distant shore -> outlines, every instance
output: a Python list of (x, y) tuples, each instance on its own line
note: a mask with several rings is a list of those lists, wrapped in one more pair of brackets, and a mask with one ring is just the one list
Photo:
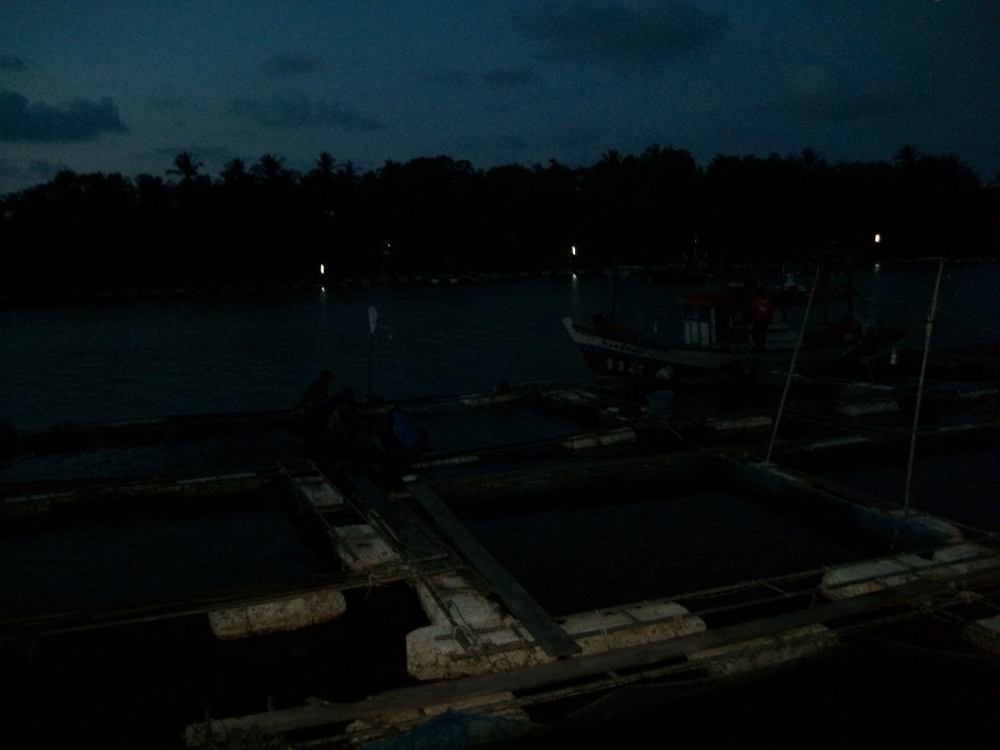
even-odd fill
[[(506, 272), (419, 273), (410, 275), (372, 276), (352, 274), (343, 275), (331, 274), (325, 279), (262, 281), (245, 280), (233, 281), (183, 281), (152, 284), (136, 284), (95, 288), (69, 288), (62, 286), (0, 289), (0, 309), (37, 306), (170, 298), (200, 298), (222, 296), (245, 296), (278, 295), (349, 288), (379, 288), (388, 285), (411, 286), (449, 286), (516, 281), (545, 278), (584, 278), (606, 275), (610, 270), (589, 267)], [(885, 269), (902, 266), (928, 265), (939, 261), (937, 257), (879, 259), (873, 254), (871, 260)], [(784, 262), (776, 260), (762, 260), (758, 262), (743, 262), (727, 267), (730, 273), (752, 273), (756, 270), (768, 268), (780, 269)], [(1000, 263), (1000, 258), (979, 256), (946, 259), (948, 264), (967, 265)], [(705, 276), (714, 276), (713, 269), (704, 269)], [(683, 265), (672, 266), (679, 271), (688, 270)], [(800, 265), (802, 261), (786, 261)]]

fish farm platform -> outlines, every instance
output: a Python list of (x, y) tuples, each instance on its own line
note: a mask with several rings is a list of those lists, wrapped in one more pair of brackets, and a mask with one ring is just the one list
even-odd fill
[[(698, 697), (721, 702), (733, 686), (774, 684), (785, 672), (850, 658), (875, 641), (995, 675), (1000, 643), (1000, 555), (994, 492), (971, 500), (960, 494), (909, 507), (848, 482), (850, 469), (887, 465), (909, 445), (890, 412), (835, 410), (868, 398), (837, 399), (821, 421), (853, 429), (839, 439), (817, 437), (809, 420), (780, 434), (771, 464), (760, 459), (772, 430), (764, 412), (656, 415), (579, 388), (549, 386), (411, 403), (404, 407), (432, 432), (433, 450), (400, 464), (378, 455), (310, 451), (286, 416), (163, 420), (152, 426), (96, 426), (25, 435), (0, 472), (0, 661), (24, 687), (6, 730), (10, 746), (57, 744), (92, 733), (109, 745), (224, 747), (446, 746), (449, 739), (556, 744), (562, 729), (600, 736), (595, 727), (620, 726), (629, 709), (662, 712)], [(989, 393), (948, 397), (973, 406), (920, 428), (921, 458), (932, 460), (981, 451), (1000, 435)], [(110, 693), (87, 690), (96, 671), (112, 676)], [(224, 469), (203, 473), (204, 462), (220, 456)]]

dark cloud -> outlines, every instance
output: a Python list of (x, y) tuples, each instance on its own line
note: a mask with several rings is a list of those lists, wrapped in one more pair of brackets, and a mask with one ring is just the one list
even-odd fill
[(21, 180), (29, 179), (36, 182), (43, 182), (49, 180), (61, 171), (68, 170), (68, 166), (61, 162), (52, 162), (42, 159), (31, 160), (25, 165), (9, 160), (0, 159), (0, 177)]
[(230, 149), (222, 146), (205, 146), (181, 145), (179, 146), (163, 146), (152, 149), (152, 153), (167, 160), (171, 160), (182, 152), (188, 152), (193, 156), (195, 161), (218, 163), (223, 163), (233, 158), (234, 154)]
[(466, 72), (455, 69), (446, 69), (427, 73), (423, 76), (426, 80), (434, 84), (457, 88), (464, 88), (470, 85), (470, 77)]
[(503, 154), (502, 161), (508, 158), (512, 158), (515, 153), (523, 152), (532, 146), (531, 141), (525, 136), (514, 134), (505, 134), (489, 136), (478, 134), (465, 134), (452, 139), (455, 147), (463, 151), (472, 150)]
[(598, 133), (590, 129), (582, 127), (564, 126), (566, 127), (555, 128), (547, 132), (543, 140), (544, 147), (562, 151), (575, 150), (601, 143), (601, 139)]
[(809, 120), (819, 120), (829, 122), (843, 122), (882, 118), (898, 114), (909, 108), (926, 103), (926, 97), (905, 84), (888, 82), (852, 80), (850, 76), (833, 66), (819, 65), (802, 65), (792, 70), (781, 95), (770, 102), (769, 109), (782, 114), (796, 116)]
[(2, 53), (0, 53), (0, 71), (19, 72), (25, 70), (26, 64), (24, 60), (16, 56)]
[(545, 59), (636, 65), (654, 65), (675, 59), (704, 47), (722, 37), (728, 28), (728, 19), (723, 16), (705, 12), (686, 2), (666, 2), (646, 5), (639, 9), (604, 0), (588, 0), (581, 3), (557, 3), (548, 1), (515, 17), (514, 24), (517, 31), (541, 45), (538, 57)]
[(384, 129), (385, 125), (375, 118), (359, 113), (352, 109), (339, 103), (314, 102), (301, 95), (284, 95), (265, 100), (238, 98), (232, 100), (228, 108), (229, 113), (249, 120), (261, 126), (277, 128), (291, 128), (331, 126), (344, 131), (374, 131)]
[(450, 88), (462, 90), (482, 86), (494, 90), (509, 90), (529, 85), (537, 80), (537, 74), (530, 68), (519, 67), (495, 69), (480, 73), (472, 73), (456, 69), (446, 69), (425, 74), (424, 79), (434, 84)]
[(105, 98), (96, 103), (77, 99), (59, 107), (41, 103), (30, 103), (26, 97), (14, 91), (0, 89), (0, 141), (34, 141), (45, 142), (94, 140), (104, 133), (127, 133), (128, 129), (122, 121), (117, 108), (110, 98)]
[(180, 98), (165, 96), (158, 97), (152, 97), (147, 101), (152, 108), (165, 111), (172, 111), (181, 109), (185, 104)]
[(302, 75), (314, 72), (322, 67), (323, 63), (321, 59), (302, 55), (286, 54), (279, 54), (267, 58), (262, 64), (263, 73), (270, 77), (286, 77)]
[(65, 163), (59, 162), (53, 162), (43, 159), (36, 159), (29, 162), (26, 172), (33, 177), (48, 179), (62, 171), (66, 171), (70, 169)]
[(544, 130), (526, 134), (512, 133), (488, 135), (468, 133), (452, 139), (456, 148), (465, 151), (476, 151), (487, 154), (494, 163), (504, 163), (513, 159), (523, 158), (530, 152), (543, 152), (548, 154), (548, 158), (581, 162), (600, 153), (602, 148), (607, 148), (607, 139), (602, 137), (592, 130), (581, 127), (568, 126), (548, 128)]
[(521, 87), (533, 83), (536, 79), (536, 75), (531, 69), (525, 68), (511, 68), (509, 69), (500, 69), (488, 71), (482, 75), (482, 80), (486, 86), (492, 89), (499, 90), (506, 90)]
[(900, 103), (871, 92), (836, 92), (825, 95), (804, 97), (788, 101), (784, 106), (778, 108), (790, 113), (826, 121), (841, 122), (870, 118), (879, 118), (899, 112), (903, 107)]

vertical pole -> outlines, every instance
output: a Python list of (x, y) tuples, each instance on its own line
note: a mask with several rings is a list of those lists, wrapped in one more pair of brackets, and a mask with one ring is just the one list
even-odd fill
[(370, 404), (373, 398), (373, 352), (375, 337), (374, 331), (369, 334), (368, 361), (368, 369), (367, 400)]
[(368, 311), (368, 318), (370, 334), (369, 336), (368, 359), (368, 388), (367, 399), (370, 403), (373, 398), (373, 379), (372, 375), (373, 367), (373, 351), (375, 343), (375, 337), (378, 325), (378, 309), (374, 306), (369, 306)]
[(819, 280), (822, 265), (818, 263), (800, 329), (798, 340), (792, 356), (785, 384), (776, 416), (765, 460), (765, 464), (770, 464), (774, 445), (789, 390), (799, 351), (803, 342), (806, 328)]
[(925, 325), (925, 337), (924, 348), (916, 398), (908, 461), (904, 500), (904, 512), (909, 512), (913, 467), (917, 434), (924, 382), (929, 353), (930, 344), (939, 291), (944, 265), (943, 257), (939, 262), (939, 266), (934, 288), (930, 310)]
[(611, 297), (610, 302), (610, 322), (615, 324), (616, 320), (617, 293), (618, 279), (617, 261), (615, 256), (612, 260)]

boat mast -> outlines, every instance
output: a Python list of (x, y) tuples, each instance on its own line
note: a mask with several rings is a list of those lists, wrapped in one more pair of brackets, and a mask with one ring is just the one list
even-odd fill
[(944, 266), (944, 259), (940, 258), (930, 309), (925, 326), (925, 340), (921, 368), (918, 383), (908, 461), (904, 500), (904, 512), (908, 513), (910, 500), (913, 467), (917, 434), (922, 396), (934, 319), (936, 311), (940, 285)]
[(811, 308), (819, 282), (822, 265), (822, 261), (817, 266), (800, 329), (798, 340), (792, 356), (785, 384), (776, 416), (765, 460), (765, 464), (770, 464), (774, 445), (790, 386), (800, 348), (803, 342)]
[(614, 323), (616, 319), (616, 314), (617, 292), (618, 282), (617, 261), (615, 256), (612, 256), (611, 292), (609, 318), (610, 323)]

